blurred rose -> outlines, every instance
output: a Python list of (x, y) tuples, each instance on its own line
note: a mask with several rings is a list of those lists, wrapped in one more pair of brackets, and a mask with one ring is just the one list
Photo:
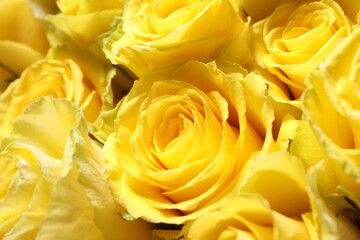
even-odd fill
[(84, 0), (58, 0), (57, 3), (60, 13), (53, 15), (47, 16), (47, 20), (54, 25), (56, 29), (52, 29), (49, 33), (50, 39), (56, 44), (64, 44), (56, 42), (62, 39), (59, 34), (59, 30), (62, 32), (74, 42), (77, 47), (86, 47), (94, 43), (100, 35), (110, 30), (111, 25), (114, 20), (114, 18), (122, 13), (123, 4), (123, 0), (104, 0), (100, 1)]
[(104, 166), (100, 159), (101, 150), (88, 136), (87, 124), (80, 110), (64, 99), (59, 100), (48, 97), (39, 99), (28, 107), (24, 113), (15, 120), (13, 130), (10, 135), (1, 142), (0, 151), (0, 239), (7, 239), (67, 239), (148, 239), (150, 235), (150, 229), (147, 223), (139, 221), (129, 223), (125, 221), (116, 213), (118, 210), (114, 202), (103, 172)]
[(329, 240), (342, 239), (357, 239), (360, 235), (355, 228), (348, 226), (329, 211), (317, 193), (317, 176), (321, 169), (317, 167), (310, 170), (307, 175), (301, 161), (288, 153), (279, 151), (274, 153), (257, 157), (249, 164), (244, 183), (240, 190), (240, 194), (229, 201), (220, 210), (203, 215), (194, 221), (186, 225), (183, 232), (187, 239), (208, 239), (249, 239), (264, 240), (297, 239), (301, 240), (310, 239), (325, 239)]
[(356, 18), (349, 18), (353, 15), (353, 9), (349, 12), (347, 12), (336, 1), (330, 0), (308, 2), (306, 1), (292, 1), (279, 4), (273, 11), (270, 16), (258, 22), (253, 25), (253, 45), (252, 50), (255, 60), (259, 65), (278, 77), (282, 81), (289, 85), (295, 99), (299, 98), (306, 87), (304, 80), (306, 75), (317, 67), (318, 64), (336, 47), (339, 40), (349, 35), (352, 30), (353, 23), (356, 22)]
[(333, 169), (336, 173), (338, 184), (354, 192), (360, 200), (360, 110), (360, 87), (359, 83), (360, 75), (359, 59), (360, 53), (360, 30), (355, 30), (350, 36), (342, 41), (331, 55), (312, 73), (308, 77), (309, 88), (304, 94), (303, 100), (305, 117), (310, 122), (319, 143)]
[(215, 209), (230, 197), (237, 194), (239, 171), (253, 152), (267, 148), (271, 138), (271, 128), (273, 113), (267, 102), (266, 92), (267, 86), (263, 80), (251, 74), (247, 75), (238, 65), (229, 65), (212, 62), (207, 64), (195, 61), (182, 64), (177, 64), (147, 76), (135, 82), (130, 92), (122, 101), (119, 107), (115, 121), (115, 133), (111, 135), (105, 145), (108, 176), (116, 200), (126, 208), (130, 215), (136, 218), (141, 217), (148, 221), (180, 224)]
[(101, 97), (114, 74), (112, 70), (101, 65), (94, 57), (87, 53), (74, 50), (58, 49), (53, 49), (50, 53), (48, 58), (43, 59), (36, 62), (25, 70), (18, 79), (11, 83), (4, 93), (0, 97), (0, 138), (4, 137), (11, 129), (13, 120), (22, 113), (26, 106), (41, 96), (46, 96), (50, 95), (59, 98), (64, 98), (79, 105), (84, 110), (86, 118), (90, 122), (94, 121), (98, 115), (102, 104)]
[(46, 53), (49, 46), (45, 33), (46, 29), (41, 21), (35, 18), (24, 0), (2, 0), (0, 3), (0, 53), (0, 93), (4, 91), (9, 81), (17, 78), (24, 69), (34, 62), (42, 58)]
[(113, 64), (117, 64), (124, 65), (134, 72), (137, 76), (141, 77), (149, 71), (157, 67), (169, 64), (179, 60), (193, 60), (214, 59), (224, 45), (244, 31), (245, 24), (238, 9), (236, 1), (226, 0), (182, 1), (174, 1), (156, 0), (146, 1), (130, 0), (124, 11), (123, 19), (104, 42), (104, 50), (107, 56)]

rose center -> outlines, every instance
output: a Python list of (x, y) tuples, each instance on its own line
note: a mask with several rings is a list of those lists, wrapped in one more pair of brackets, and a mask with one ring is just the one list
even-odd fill
[(171, 105), (167, 107), (162, 116), (156, 124), (155, 122), (153, 140), (153, 153), (162, 163), (166, 169), (172, 169), (180, 166), (193, 147), (194, 143), (194, 136), (200, 133), (203, 126), (203, 107), (200, 105), (191, 101), (187, 96), (182, 96), (180, 101), (170, 103)]
[[(175, 144), (176, 139), (184, 135), (192, 129), (194, 121), (191, 111), (187, 105), (183, 106), (179, 104), (170, 107), (166, 113), (164, 117), (165, 120), (160, 124), (158, 128), (155, 132), (154, 140), (155, 144), (158, 148), (158, 149), (165, 150)], [(171, 116), (175, 113), (175, 116)]]
[(154, 12), (156, 12), (159, 17), (164, 18), (168, 17), (171, 14), (177, 10), (182, 8), (188, 6), (191, 1), (187, 0), (183, 0), (173, 1), (161, 0), (163, 1), (158, 1), (157, 4), (154, 5)]

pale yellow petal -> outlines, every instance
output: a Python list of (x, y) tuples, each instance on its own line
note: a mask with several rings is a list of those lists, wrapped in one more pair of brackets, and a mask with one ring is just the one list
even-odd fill
[(274, 239), (281, 240), (285, 240), (292, 239), (296, 240), (309, 239), (309, 236), (306, 228), (302, 221), (297, 220), (287, 217), (284, 216), (275, 212), (273, 213), (274, 229)]
[[(56, 26), (60, 30), (62, 31), (79, 46), (87, 46), (93, 43), (99, 35), (106, 32), (110, 30), (111, 24), (115, 16), (120, 14), (122, 11), (114, 9), (116, 10), (107, 10), (90, 14), (75, 16), (67, 16), (63, 14), (53, 15), (47, 17), (47, 20)], [(87, 27), (91, 25), (91, 28)], [(54, 34), (51, 31), (50, 34)]]
[[(22, 71), (35, 62), (40, 59), (44, 57), (42, 54), (30, 47), (24, 44), (7, 40), (0, 40), (0, 52), (2, 53), (0, 56), (0, 69), (5, 65), (6, 69), (4, 69), (4, 74), (0, 73), (0, 81), (7, 80), (13, 80), (19, 77)], [(18, 57), (21, 56), (21, 58)]]
[[(51, 98), (39, 98), (33, 105), (25, 110), (24, 115), (18, 118), (14, 121), (14, 127), (11, 136), (2, 142), (2, 147), (8, 143), (17, 140), (29, 144), (37, 146), (44, 152), (51, 156), (58, 159), (62, 158), (68, 133), (69, 131), (75, 124), (76, 117), (73, 108), (69, 108), (68, 102), (64, 101), (55, 102), (48, 99)], [(38, 111), (42, 111), (41, 109), (47, 109), (47, 114), (38, 114)], [(35, 110), (40, 104), (39, 110)], [(52, 127), (56, 125), (56, 128)]]
[(247, 163), (251, 165), (246, 173), (248, 177), (244, 178), (244, 185), (241, 189), (244, 191), (256, 192), (264, 196), (270, 204), (273, 210), (287, 216), (298, 216), (305, 212), (310, 211), (310, 207), (305, 178), (305, 170), (300, 161), (296, 158), (291, 156), (288, 152), (282, 151), (256, 157), (253, 162)]
[(4, 0), (0, 2), (0, 13), (1, 17), (0, 26), (0, 40), (8, 40), (21, 43), (27, 45), (35, 50), (41, 54), (45, 54), (49, 46), (45, 33), (46, 29), (42, 22), (34, 17), (31, 12), (25, 0)]

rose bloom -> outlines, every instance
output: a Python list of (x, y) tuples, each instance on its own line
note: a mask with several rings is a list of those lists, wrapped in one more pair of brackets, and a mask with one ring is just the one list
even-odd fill
[(0, 53), (0, 93), (4, 91), (8, 84), (8, 82), (17, 78), (23, 70), (34, 62), (44, 57), (49, 46), (45, 33), (46, 29), (41, 21), (35, 18), (24, 0), (2, 0), (0, 3)]
[(325, 239), (329, 240), (342, 239), (359, 239), (360, 233), (355, 227), (348, 225), (346, 221), (337, 217), (329, 210), (321, 199), (317, 189), (318, 181), (323, 169), (317, 166), (307, 172), (299, 159), (284, 151), (279, 151), (269, 154), (258, 156), (249, 164), (244, 183), (239, 190), (239, 194), (224, 204), (220, 210), (208, 213), (189, 223), (184, 227), (182, 233), (188, 239), (196, 240), (205, 239), (249, 239), (260, 240), (297, 239), (301, 240), (310, 239)]
[(341, 185), (353, 193), (360, 203), (360, 134), (359, 136), (360, 122), (360, 96), (359, 98), (360, 86), (358, 81), (360, 77), (359, 59), (360, 53), (360, 30), (355, 30), (350, 36), (342, 41), (334, 52), (312, 73), (308, 77), (309, 88), (304, 94), (303, 101), (305, 118), (309, 121), (325, 157), (335, 173), (337, 184)]
[(141, 0), (132, 0), (125, 6), (123, 17), (117, 26), (114, 27), (113, 32), (104, 40), (104, 50), (108, 59), (114, 64), (124, 65), (135, 73), (139, 78), (154, 68), (172, 63), (178, 60), (193, 60), (214, 59), (219, 53), (223, 46), (243, 32), (245, 24), (238, 9), (237, 2), (232, 0), (177, 1), (173, 1), (153, 0), (149, 1)]
[(104, 148), (104, 158), (107, 164), (107, 175), (116, 201), (124, 207), (131, 216), (156, 223), (160, 222), (174, 224), (181, 224), (217, 208), (231, 197), (237, 194), (239, 173), (245, 163), (255, 151), (267, 148), (272, 138), (272, 129), (273, 113), (265, 95), (267, 86), (264, 80), (246, 72), (236, 64), (206, 63), (191, 61), (170, 66), (146, 76), (136, 81), (128, 95), (122, 99), (118, 107), (113, 134), (109, 136)]
[(60, 0), (56, 2), (60, 12), (57, 14), (48, 15), (45, 19), (55, 26), (56, 30), (51, 28), (50, 35), (50, 39), (56, 42), (57, 41), (62, 40), (59, 34), (59, 30), (65, 34), (77, 47), (86, 47), (94, 43), (100, 35), (110, 30), (111, 25), (115, 16), (122, 14), (123, 0), (104, 0), (100, 1), (82, 0)]
[(21, 114), (27, 105), (37, 99), (38, 97), (51, 95), (58, 98), (64, 98), (79, 105), (83, 108), (88, 121), (92, 123), (98, 116), (102, 105), (102, 101), (101, 97), (114, 74), (114, 70), (103, 66), (91, 55), (87, 53), (75, 50), (57, 49), (53, 49), (47, 58), (37, 61), (25, 70), (18, 79), (11, 83), (4, 93), (0, 95), (0, 139), (10, 131), (14, 118)]
[[(252, 41), (252, 50), (256, 63), (277, 77), (289, 86), (293, 94), (293, 98), (298, 99), (306, 87), (304, 80), (306, 75), (314, 69), (336, 47), (339, 40), (348, 36), (352, 32), (352, 27), (357, 20), (354, 14), (355, 9), (360, 10), (359, 4), (355, 4), (353, 8), (346, 7), (342, 9), (341, 1), (337, 2), (333, 0), (326, 0), (322, 1), (288, 1), (277, 5), (269, 16), (253, 24), (252, 29), (253, 34)], [(243, 1), (245, 11), (249, 11), (250, 16), (254, 12), (247, 1)], [(256, 6), (261, 4), (251, 1)]]
[(80, 109), (64, 99), (56, 99), (48, 97), (39, 99), (29, 106), (24, 113), (15, 120), (13, 131), (0, 144), (0, 239), (6, 239), (97, 239), (149, 239), (151, 232), (148, 224), (142, 221), (129, 222), (125, 221), (116, 213), (118, 209), (113, 200), (109, 187), (103, 173), (105, 167), (101, 161), (101, 149), (88, 136), (87, 123)]

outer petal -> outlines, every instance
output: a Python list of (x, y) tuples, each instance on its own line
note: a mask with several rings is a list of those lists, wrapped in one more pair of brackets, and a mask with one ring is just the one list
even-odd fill
[(0, 24), (0, 49), (1, 53), (0, 60), (0, 93), (6, 88), (6, 80), (13, 80), (17, 78), (24, 69), (32, 63), (41, 58), (45, 55), (49, 45), (45, 35), (45, 27), (41, 21), (35, 18), (24, 0), (5, 0), (0, 2), (0, 13), (1, 17)]
[[(49, 35), (54, 41), (54, 44), (66, 45), (69, 44), (74, 44), (79, 47), (89, 47), (93, 45), (95, 48), (102, 48), (96, 45), (100, 35), (110, 30), (111, 25), (115, 17), (121, 15), (123, 2), (122, 0), (106, 0), (101, 2), (101, 4), (95, 1), (83, 0), (68, 1), (66, 0), (61, 0), (56, 2), (60, 10), (60, 13), (46, 16), (46, 20), (52, 24), (54, 28), (50, 28)], [(100, 54), (98, 49), (90, 50)], [(66, 42), (67, 38), (71, 39), (71, 43)], [(66, 37), (61, 37), (64, 33)]]
[[(0, 40), (0, 49), (1, 53), (0, 60), (1, 67), (0, 72), (0, 92), (4, 91), (9, 83), (20, 75), (21, 72), (33, 63), (40, 59), (44, 57), (44, 56), (32, 48), (24, 44), (12, 41), (6, 40)], [(19, 56), (22, 56), (21, 61), (19, 61)]]
[[(83, 121), (79, 126), (70, 133), (71, 141), (68, 143), (64, 159), (65, 166), (61, 177), (57, 182), (50, 197), (50, 203), (49, 210), (44, 217), (41, 228), (38, 234), (40, 239), (53, 239), (60, 235), (66, 239), (78, 238), (95, 239), (116, 239), (120, 238), (133, 239), (141, 239), (150, 236), (150, 227), (145, 223), (140, 220), (133, 222), (128, 222), (116, 213), (118, 209), (114, 202), (104, 175), (104, 167), (100, 161), (101, 149), (87, 137), (87, 131), (86, 122)], [(69, 229), (65, 234), (62, 229)], [(79, 229), (86, 229), (86, 231), (79, 231)]]
[(294, 158), (289, 154), (285, 152), (276, 152), (271, 154), (262, 156), (255, 157), (253, 162), (249, 162), (250, 167), (246, 173), (247, 177), (244, 178), (244, 185), (241, 189), (241, 191), (245, 191), (256, 192), (264, 196), (270, 204), (273, 210), (287, 216), (299, 216), (303, 213), (308, 212), (310, 208), (309, 200), (307, 192), (307, 184), (305, 180), (305, 172), (299, 159)]
[[(359, 196), (360, 192), (359, 157), (359, 135), (358, 137), (359, 116), (358, 112), (360, 99), (357, 91), (359, 87), (357, 80), (359, 75), (358, 58), (359, 60), (358, 41), (360, 32), (356, 29), (349, 37), (341, 42), (338, 48), (324, 63), (319, 69), (315, 71), (309, 76), (308, 81), (310, 88), (304, 93), (304, 109), (306, 119), (310, 122), (320, 144), (338, 177), (339, 184), (343, 184), (347, 188), (353, 191)], [(329, 116), (325, 120), (322, 116)]]
[(32, 14), (28, 6), (24, 0), (4, 0), (0, 2), (0, 14), (2, 18), (0, 22), (0, 40), (9, 40), (21, 43), (26, 45), (32, 48), (41, 54), (45, 54), (49, 46), (45, 34), (45, 28), (42, 22), (35, 18)]
[[(115, 16), (120, 15), (121, 11), (120, 9), (118, 10), (108, 10), (100, 12), (89, 14), (77, 16), (67, 16), (63, 14), (53, 15), (48, 17), (47, 20), (50, 22), (60, 30), (64, 32), (70, 39), (75, 42), (77, 46), (85, 47), (91, 44), (95, 41), (98, 36), (110, 30), (111, 23), (112, 23)], [(93, 26), (89, 29), (88, 26)]]
[[(125, 235), (127, 239), (146, 238), (150, 233), (149, 226), (140, 220), (136, 222), (126, 222), (117, 213), (118, 209), (111, 195), (104, 173), (104, 164), (100, 161), (101, 150), (88, 136), (87, 124), (80, 110), (65, 100), (60, 100), (49, 98), (41, 98), (27, 108), (24, 114), (17, 118), (11, 135), (1, 142), (2, 156), (14, 156), (19, 158), (22, 177), (15, 174), (5, 197), (1, 197), (0, 204), (1, 214), (5, 214), (1, 219), (6, 219), (9, 213), (14, 212), (13, 218), (0, 223), (0, 233), (6, 233), (5, 239), (53, 239), (61, 235), (63, 239), (72, 239), (78, 237), (93, 239), (116, 239)], [(56, 132), (49, 124), (49, 122), (55, 123), (58, 128)], [(131, 229), (136, 229), (136, 233), (130, 233)], [(2, 162), (7, 158), (0, 158)]]
[[(60, 104), (51, 100), (48, 98), (40, 98), (32, 108), (28, 108), (24, 113), (24, 116), (16, 119), (14, 123), (14, 128), (10, 136), (2, 141), (1, 146), (5, 147), (9, 143), (16, 141), (36, 146), (48, 155), (58, 159), (62, 159), (70, 128), (73, 128), (76, 123), (76, 113), (72, 107), (66, 102), (60, 100)], [(42, 113), (43, 109), (47, 109), (47, 114), (38, 114), (38, 112)], [(53, 123), (55, 125), (47, 124), (49, 123)], [(52, 127), (57, 125), (57, 128)]]
[[(314, 238), (327, 239), (358, 239), (360, 235), (360, 231), (356, 227), (340, 216), (336, 216), (333, 212), (331, 212), (323, 198), (321, 191), (324, 191), (324, 184), (331, 184), (333, 183), (329, 177), (331, 175), (331, 171), (328, 167), (326, 163), (321, 162), (310, 169), (307, 177), (310, 185), (309, 190), (312, 208), (314, 209), (315, 213), (309, 221), (313, 221), (314, 225), (313, 226), (314, 228), (311, 234)], [(321, 228), (321, 231), (317, 230)]]

